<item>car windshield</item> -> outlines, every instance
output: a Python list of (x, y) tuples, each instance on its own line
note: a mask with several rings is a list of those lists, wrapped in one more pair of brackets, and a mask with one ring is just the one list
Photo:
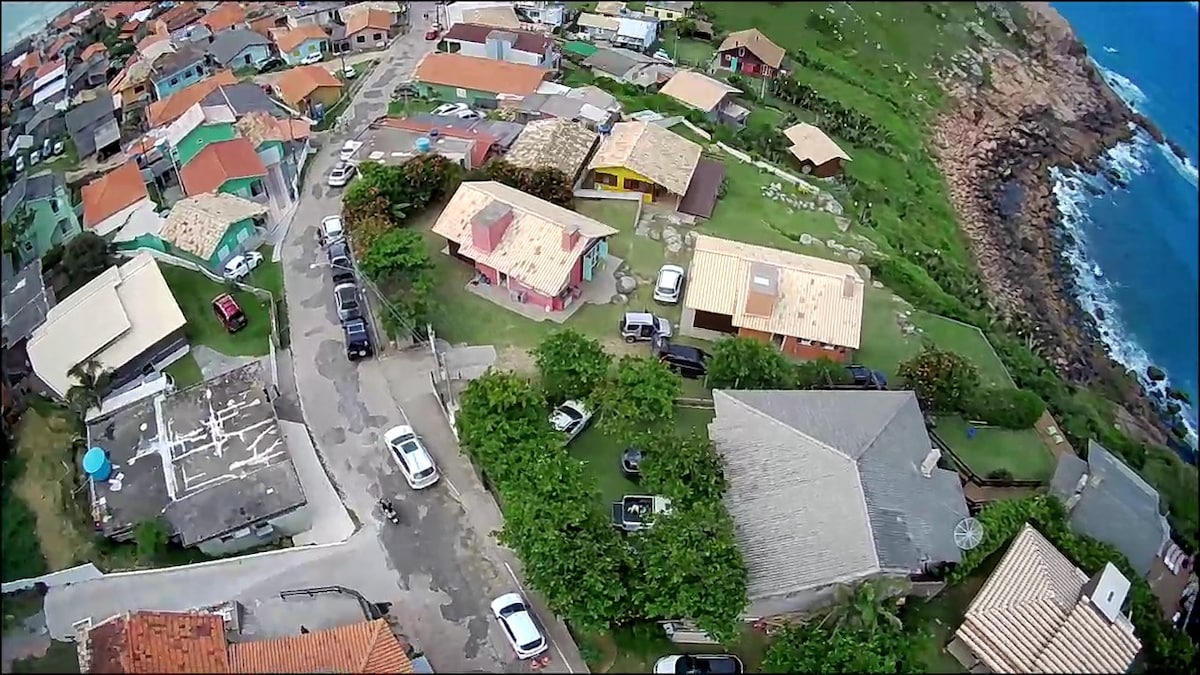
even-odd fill
[(521, 645), (520, 646), (521, 650), (525, 652), (532, 651), (538, 648), (544, 643), (541, 637)]
[(414, 474), (414, 478), (417, 479), (425, 478), (431, 476), (435, 471), (433, 467), (428, 467), (419, 471)]
[(348, 288), (342, 288), (337, 291), (339, 301), (343, 307), (349, 308), (357, 306), (356, 289), (352, 287)]

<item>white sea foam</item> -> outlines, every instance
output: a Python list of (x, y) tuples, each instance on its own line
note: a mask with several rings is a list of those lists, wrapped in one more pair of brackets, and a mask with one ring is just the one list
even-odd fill
[(1180, 158), (1175, 153), (1166, 143), (1159, 144), (1159, 149), (1167, 160), (1178, 173), (1194, 187), (1198, 186), (1198, 175), (1197, 168), (1192, 162), (1190, 158)]
[[(1114, 359), (1135, 373), (1149, 391), (1165, 392), (1170, 383), (1169, 377), (1161, 382), (1150, 381), (1146, 374), (1147, 368), (1154, 363), (1145, 349), (1132, 338), (1113, 295), (1116, 285), (1107, 275), (1099, 277), (1093, 272), (1100, 267), (1090, 256), (1088, 204), (1097, 197), (1116, 188), (1105, 179), (1075, 170), (1053, 169), (1051, 173), (1055, 195), (1063, 228), (1072, 236), (1074, 243), (1064, 249), (1062, 255), (1072, 268), (1077, 291), (1076, 298), (1082, 308), (1096, 318), (1101, 340)], [(1139, 131), (1132, 142), (1119, 145), (1108, 152), (1101, 161), (1127, 180), (1146, 170), (1145, 155), (1153, 141)], [(1197, 430), (1191, 419), (1194, 413), (1191, 407), (1180, 402), (1184, 409), (1183, 420), (1188, 432), (1187, 441), (1193, 448), (1197, 448)], [(1103, 319), (1098, 318), (1098, 310), (1102, 311)]]
[(1139, 107), (1146, 102), (1147, 96), (1134, 82), (1117, 72), (1104, 67), (1093, 59), (1092, 62), (1099, 71), (1107, 84), (1130, 108), (1139, 113), (1143, 112)]

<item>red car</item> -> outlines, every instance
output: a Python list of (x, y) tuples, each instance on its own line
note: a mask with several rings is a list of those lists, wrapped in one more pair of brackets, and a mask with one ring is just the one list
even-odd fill
[(440, 31), (438, 27), (432, 27), (426, 31), (424, 36), (425, 40), (430, 41), (437, 40), (440, 34)]
[(244, 313), (231, 294), (225, 293), (214, 298), (211, 302), (211, 306), (217, 319), (229, 333), (235, 333), (247, 325), (247, 318)]

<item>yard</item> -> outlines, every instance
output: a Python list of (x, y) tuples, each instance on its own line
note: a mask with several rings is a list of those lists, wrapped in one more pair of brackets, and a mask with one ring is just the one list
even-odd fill
[(969, 423), (958, 416), (939, 416), (935, 431), (975, 473), (985, 478), (994, 471), (1007, 470), (1014, 479), (1049, 481), (1055, 467), (1055, 457), (1034, 429), (1012, 430), (993, 427), (978, 427), (972, 437), (968, 435)]
[[(231, 293), (248, 318), (247, 327), (231, 335), (216, 318), (211, 308), (211, 302), (214, 297), (229, 291), (224, 285), (213, 281), (198, 272), (164, 263), (160, 268), (187, 322), (186, 331), (191, 344), (204, 345), (228, 356), (263, 356), (269, 352), (268, 343), (271, 327), (270, 310), (267, 302), (246, 291), (235, 290)], [(275, 294), (279, 290), (270, 288), (279, 274), (278, 265), (264, 261), (246, 282), (252, 285), (262, 283)]]

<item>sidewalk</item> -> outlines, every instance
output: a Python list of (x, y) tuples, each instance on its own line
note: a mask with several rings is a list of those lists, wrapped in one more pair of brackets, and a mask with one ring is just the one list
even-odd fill
[(312, 517), (312, 525), (308, 531), (292, 538), (296, 547), (311, 544), (329, 544), (345, 541), (353, 534), (355, 527), (347, 511), (324, 469), (312, 444), (308, 429), (304, 424), (280, 420), (279, 425), (308, 502), (307, 507)]

